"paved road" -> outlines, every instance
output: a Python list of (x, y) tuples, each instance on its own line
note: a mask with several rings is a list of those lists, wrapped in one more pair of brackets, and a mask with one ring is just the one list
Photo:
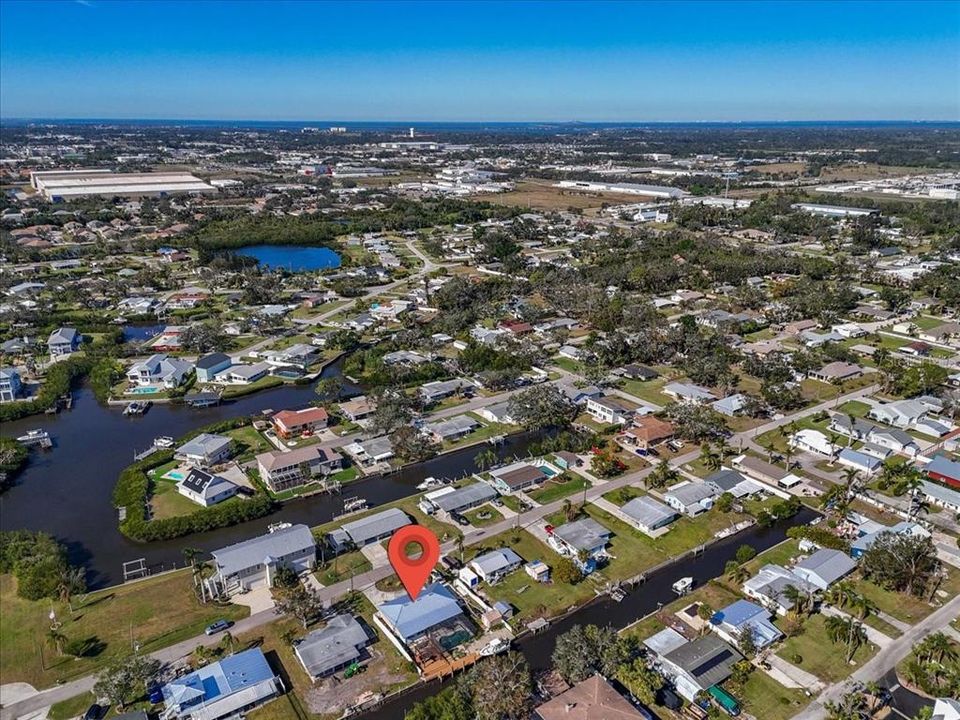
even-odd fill
[[(45, 690), (30, 698), (0, 709), (0, 720), (12, 720), (90, 690), (94, 683), (94, 677), (88, 676), (66, 684)], [(464, 537), (464, 545), (469, 546), (483, 541), (487, 538), (509, 530), (519, 524), (523, 527), (539, 522), (543, 517), (563, 509), (563, 499), (531, 509), (517, 518), (506, 519), (489, 527), (467, 533)], [(348, 580), (324, 588), (318, 593), (323, 602), (331, 603), (343, 597), (354, 589), (363, 589), (392, 574), (391, 566), (383, 566), (366, 572)], [(837, 399), (822, 403), (781, 419), (768, 422), (755, 429), (734, 435), (731, 439), (731, 446), (796, 419), (815, 414), (839, 402), (844, 402), (869, 392), (872, 388), (864, 388)], [(197, 645), (210, 645), (218, 643), (218, 639), (200, 635), (150, 654), (163, 663), (174, 662), (191, 653)], [(588, 501), (612, 490), (639, 482), (654, 469), (649, 467), (594, 486), (587, 490), (586, 497)], [(276, 619), (274, 610), (256, 613), (236, 623), (231, 632), (236, 635), (251, 631)], [(699, 457), (698, 448), (673, 459), (670, 464), (676, 468)], [(899, 641), (906, 637), (923, 637), (912, 631), (900, 638), (882, 651), (886, 653), (903, 645)], [(455, 551), (455, 542), (448, 542), (441, 548), (444, 554)], [(937, 621), (945, 623), (953, 615), (936, 613)], [(866, 677), (878, 677), (889, 668), (878, 668), (877, 673)], [(960, 597), (949, 606), (957, 605), (956, 610), (960, 610)], [(449, 410), (463, 412), (463, 406)], [(921, 627), (937, 627), (928, 623)], [(891, 667), (897, 663), (898, 658), (892, 661)], [(910, 649), (908, 643), (904, 655)]]
[(882, 678), (895, 668), (900, 661), (909, 654), (913, 646), (929, 635), (940, 630), (960, 614), (960, 596), (954, 598), (878, 651), (876, 655), (854, 672), (847, 681), (829, 686), (802, 712), (796, 716), (793, 720), (822, 720), (827, 717), (825, 706), (826, 702), (836, 701), (842, 696), (851, 681), (865, 682)]

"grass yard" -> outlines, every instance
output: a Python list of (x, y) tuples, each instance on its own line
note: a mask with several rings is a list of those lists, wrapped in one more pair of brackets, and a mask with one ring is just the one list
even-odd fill
[(526, 495), (538, 503), (547, 504), (578, 492), (582, 492), (586, 488), (591, 487), (591, 483), (586, 479), (574, 473), (567, 473), (552, 478), (544, 483), (540, 488), (526, 492)]
[(870, 405), (861, 401), (852, 400), (846, 402), (837, 408), (837, 412), (846, 415), (852, 414), (854, 417), (861, 418), (865, 417), (872, 407)]
[[(2, 642), (0, 646), (0, 674), (6, 682), (26, 681), (39, 689), (93, 672), (112, 658), (129, 652), (132, 639), (139, 642), (143, 652), (151, 652), (199, 634), (213, 621), (221, 618), (236, 620), (248, 616), (249, 609), (234, 605), (200, 604), (194, 595), (190, 572), (184, 570), (96, 592), (73, 602), (76, 609), (72, 619), (68, 606), (58, 601), (27, 601), (16, 596), (14, 577), (0, 574), (0, 615), (3, 619)], [(62, 623), (61, 631), (69, 640), (90, 639), (100, 644), (103, 650), (95, 656), (82, 658), (57, 657), (54, 648), (46, 642), (51, 605)], [(47, 668), (42, 669), (40, 657), (41, 643)]]
[(48, 720), (70, 720), (82, 716), (90, 705), (95, 702), (94, 694), (87, 692), (52, 705), (47, 715)]
[(673, 617), (675, 613), (694, 603), (703, 603), (714, 609), (722, 608), (741, 598), (727, 587), (714, 581), (710, 581), (703, 585), (696, 586), (692, 592), (671, 602), (663, 607), (660, 611), (652, 613), (625, 629), (623, 633), (641, 641), (664, 629), (669, 621), (676, 622), (677, 618)]
[[(152, 479), (151, 484), (152, 491), (149, 501), (152, 514), (151, 519), (160, 519), (188, 515), (198, 510), (202, 507), (178, 492), (177, 487), (177, 481), (170, 479)], [(227, 500), (226, 503), (240, 500)]]
[[(509, 575), (496, 585), (486, 587), (486, 594), (495, 600), (503, 600), (517, 608), (517, 616), (526, 622), (537, 617), (548, 617), (560, 614), (570, 607), (584, 602), (594, 596), (594, 586), (588, 578), (575, 585), (560, 583), (538, 583), (520, 568)], [(506, 532), (490, 538), (481, 545), (468, 548), (470, 558), (495, 548), (510, 547), (527, 562), (539, 559), (552, 568), (560, 556), (525, 530)]]
[[(937, 608), (925, 600), (908, 594), (886, 590), (867, 580), (859, 578), (854, 581), (854, 585), (858, 591), (875, 603), (879, 610), (899, 620), (913, 624), (930, 614)], [(939, 589), (946, 593), (948, 597), (955, 597), (960, 591), (960, 571), (950, 568), (948, 577), (941, 585)]]
[(614, 490), (610, 491), (602, 495), (604, 499), (618, 506), (622, 506), (631, 500), (635, 498), (646, 494), (643, 489), (633, 486), (625, 486)]
[[(855, 652), (852, 665), (846, 662), (846, 647), (842, 644), (833, 643), (830, 639), (826, 628), (824, 615), (816, 614), (805, 620), (803, 632), (784, 641), (776, 654), (783, 659), (807, 671), (828, 682), (837, 682), (847, 678), (853, 670), (873, 656), (877, 648), (868, 642)], [(800, 656), (800, 661), (796, 661), (796, 656)]]
[(244, 396), (250, 394), (266, 389), (280, 386), (284, 381), (280, 378), (272, 375), (268, 375), (252, 383), (239, 385), (229, 385), (223, 386), (223, 390), (222, 399), (228, 399)]
[(724, 514), (717, 510), (712, 510), (695, 519), (681, 517), (669, 526), (671, 530), (661, 537), (654, 539), (634, 529), (595, 506), (588, 505), (585, 512), (615, 533), (608, 552), (615, 557), (602, 571), (604, 575), (614, 579), (624, 579), (642, 572), (667, 559), (681, 554), (710, 540), (717, 531), (742, 520), (747, 516), (732, 512)]
[(480, 528), (489, 526), (503, 520), (504, 516), (493, 506), (486, 504), (463, 513), (463, 514), (474, 527)]
[(516, 513), (520, 513), (521, 509), (520, 500), (516, 496), (510, 495), (500, 497), (505, 506), (511, 510)]
[(241, 427), (224, 433), (235, 440), (238, 448), (238, 452), (237, 461), (242, 463), (253, 459), (255, 455), (274, 450), (274, 448), (260, 433), (251, 426)]
[(328, 558), (325, 567), (317, 569), (314, 574), (319, 582), (325, 586), (331, 585), (372, 569), (372, 565), (360, 550), (356, 550), (332, 558)]
[(787, 688), (781, 685), (760, 669), (756, 669), (750, 675), (747, 681), (742, 687), (732, 688), (734, 696), (740, 701), (745, 711), (755, 717), (765, 720), (787, 720), (809, 704), (810, 700), (801, 690)]
[(660, 377), (648, 381), (644, 381), (624, 379), (619, 384), (620, 388), (628, 394), (655, 405), (662, 406), (667, 404), (672, 400), (660, 391), (671, 380), (666, 377)]

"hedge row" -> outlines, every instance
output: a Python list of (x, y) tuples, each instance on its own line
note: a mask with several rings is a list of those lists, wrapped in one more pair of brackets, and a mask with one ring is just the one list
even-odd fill
[(0, 406), (0, 422), (7, 422), (31, 415), (43, 412), (54, 405), (60, 397), (68, 392), (90, 372), (93, 362), (88, 356), (81, 356), (72, 358), (52, 365), (47, 369), (40, 391), (34, 400), (27, 402), (6, 403)]
[[(126, 517), (118, 526), (124, 535), (136, 541), (149, 542), (170, 539), (229, 526), (262, 517), (274, 511), (276, 504), (272, 498), (261, 492), (248, 499), (231, 499), (208, 508), (201, 508), (187, 515), (153, 520), (147, 520), (146, 511), (150, 490), (149, 471), (171, 461), (176, 453), (172, 448), (154, 453), (143, 460), (127, 467), (121, 472), (114, 490), (113, 499), (116, 507), (126, 507)], [(193, 431), (178, 440), (178, 445), (204, 432), (220, 433), (249, 424), (250, 418), (242, 417), (216, 423)]]

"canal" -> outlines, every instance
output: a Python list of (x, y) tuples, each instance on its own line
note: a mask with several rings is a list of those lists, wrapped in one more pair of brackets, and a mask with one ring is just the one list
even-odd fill
[[(417, 492), (416, 487), (426, 476), (459, 477), (474, 470), (475, 447), (444, 455), (386, 476), (376, 475), (348, 484), (342, 496), (320, 494), (288, 502), (272, 515), (235, 526), (167, 541), (143, 544), (129, 540), (119, 532), (117, 511), (112, 504), (112, 492), (119, 473), (132, 462), (134, 453), (148, 448), (157, 436), (180, 436), (201, 426), (232, 417), (257, 414), (266, 409), (300, 408), (317, 398), (311, 385), (285, 385), (211, 408), (195, 409), (177, 405), (155, 404), (144, 416), (133, 418), (123, 416), (120, 408), (100, 405), (86, 386), (75, 392), (73, 409), (56, 415), (38, 415), (3, 424), (2, 435), (15, 437), (37, 427), (47, 430), (55, 440), (52, 451), (32, 452), (30, 462), (13, 487), (0, 496), (0, 529), (44, 531), (58, 538), (67, 548), (71, 561), (88, 569), (88, 585), (93, 589), (121, 582), (123, 562), (144, 558), (153, 572), (183, 565), (182, 548), (192, 547), (208, 551), (260, 534), (278, 520), (315, 525), (327, 522), (342, 511), (344, 497), (364, 497), (374, 506), (400, 499)], [(537, 435), (523, 434), (510, 437), (496, 450), (501, 457), (524, 456)], [(339, 362), (324, 368), (323, 378), (342, 373)], [(356, 387), (347, 385), (346, 392), (356, 392)]]
[[(807, 524), (819, 515), (808, 507), (803, 509), (789, 521), (766, 529), (755, 526), (712, 545), (695, 558), (688, 557), (679, 562), (667, 566), (649, 575), (647, 581), (628, 594), (620, 603), (605, 596), (577, 610), (535, 635), (528, 635), (515, 644), (515, 648), (524, 654), (533, 674), (551, 668), (551, 658), (557, 637), (575, 625), (611, 626), (620, 630), (678, 598), (672, 589), (673, 583), (683, 577), (693, 576), (696, 587), (725, 573), (725, 564), (732, 559), (741, 545), (750, 545), (760, 553), (786, 540), (786, 529), (791, 526)], [(380, 707), (361, 715), (364, 720), (399, 720), (416, 703), (439, 692), (442, 685), (436, 681), (415, 688), (390, 700)]]

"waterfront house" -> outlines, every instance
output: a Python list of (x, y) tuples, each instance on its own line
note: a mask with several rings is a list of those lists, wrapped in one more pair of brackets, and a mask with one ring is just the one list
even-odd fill
[(327, 477), (343, 468), (343, 457), (332, 450), (313, 445), (292, 450), (288, 452), (272, 451), (256, 455), (256, 462), (261, 478), (274, 493), (302, 486), (320, 477)]
[(52, 358), (64, 357), (76, 352), (79, 348), (83, 337), (78, 333), (76, 329), (68, 327), (60, 327), (52, 332), (49, 337), (47, 343), (49, 353)]
[(323, 628), (312, 631), (293, 645), (294, 653), (309, 676), (314, 679), (326, 677), (363, 659), (365, 648), (375, 641), (363, 626), (353, 615), (343, 614), (330, 618)]
[(467, 568), (481, 580), (490, 584), (494, 584), (521, 566), (524, 561), (516, 552), (509, 548), (501, 548), (479, 555), (467, 564)]
[(19, 398), (22, 393), (22, 383), (20, 374), (18, 370), (11, 367), (0, 368), (0, 403), (11, 402)]
[(593, 675), (570, 688), (537, 707), (533, 714), (533, 720), (643, 720), (652, 716), (642, 712), (626, 698), (614, 689), (606, 679), (599, 675)]
[(288, 567), (298, 574), (314, 569), (316, 562), (316, 545), (311, 529), (302, 523), (278, 528), (263, 535), (216, 550), (212, 551), (215, 573), (212, 579), (214, 585), (229, 595), (259, 587), (271, 587), (277, 571), (282, 567)]
[(629, 519), (630, 523), (643, 532), (649, 535), (659, 528), (667, 526), (677, 518), (677, 512), (668, 506), (648, 496), (644, 495), (632, 499), (621, 507), (621, 512)]
[(721, 637), (734, 645), (738, 645), (744, 634), (749, 633), (752, 637), (756, 648), (760, 649), (764, 648), (783, 637), (783, 633), (770, 621), (771, 614), (769, 610), (750, 601), (740, 599), (717, 611), (709, 620), (709, 627)]
[(240, 489), (237, 485), (222, 477), (202, 470), (198, 468), (191, 468), (185, 477), (176, 484), (178, 492), (199, 505), (206, 507), (212, 506), (237, 494)]
[(793, 569), (793, 574), (820, 590), (825, 590), (833, 584), (852, 572), (857, 566), (849, 556), (838, 550), (825, 548), (819, 550), (797, 563)]
[(590, 573), (595, 569), (599, 560), (605, 556), (605, 547), (609, 542), (612, 532), (592, 518), (589, 517), (566, 523), (553, 529), (548, 538), (548, 543), (561, 554), (571, 558), (583, 572)]
[(126, 376), (131, 385), (138, 387), (150, 387), (168, 389), (176, 389), (188, 379), (194, 368), (193, 364), (187, 361), (172, 358), (164, 354), (154, 354), (145, 360), (134, 363), (127, 371)]
[(683, 481), (669, 488), (663, 498), (669, 506), (689, 517), (693, 517), (712, 508), (714, 499), (720, 494), (713, 485), (702, 482)]
[(175, 457), (197, 467), (205, 467), (214, 465), (229, 458), (234, 449), (233, 440), (229, 437), (207, 433), (202, 433), (181, 445), (176, 451)]
[(480, 423), (467, 415), (459, 415), (449, 419), (428, 423), (424, 427), (424, 432), (436, 442), (452, 442), (460, 439), (470, 434), (480, 427)]
[(456, 597), (450, 589), (441, 583), (434, 583), (423, 588), (416, 600), (411, 600), (405, 593), (399, 597), (385, 602), (378, 606), (375, 620), (382, 622), (386, 630), (408, 645), (426, 636), (442, 632), (463, 630), (472, 627)]
[(313, 433), (328, 426), (329, 416), (325, 408), (315, 407), (309, 407), (301, 410), (285, 410), (278, 412), (272, 416), (271, 421), (275, 432), (281, 437), (285, 439), (301, 435), (305, 433)]
[(329, 536), (330, 542), (336, 552), (342, 552), (352, 548), (360, 548), (389, 538), (399, 529), (412, 523), (410, 517), (402, 510), (398, 508), (391, 508), (344, 524), (339, 528), (331, 532)]
[(196, 374), (198, 382), (211, 382), (217, 374), (225, 370), (231, 366), (232, 360), (229, 356), (223, 353), (211, 353), (198, 358), (196, 365)]

